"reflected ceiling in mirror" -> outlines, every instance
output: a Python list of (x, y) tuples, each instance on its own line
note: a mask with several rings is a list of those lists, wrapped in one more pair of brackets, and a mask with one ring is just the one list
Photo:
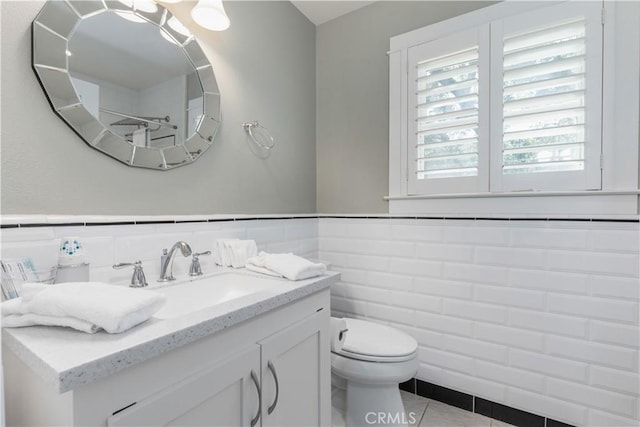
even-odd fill
[(212, 67), (194, 37), (166, 9), (158, 5), (156, 10), (134, 10), (119, 1), (49, 0), (33, 23), (33, 66), (53, 109), (79, 135), (92, 147), (130, 166), (166, 170), (194, 162), (211, 144), (220, 124), (220, 96)]

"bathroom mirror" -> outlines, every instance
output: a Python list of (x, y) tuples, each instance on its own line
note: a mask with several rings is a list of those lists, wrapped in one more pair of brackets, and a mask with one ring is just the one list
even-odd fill
[(212, 143), (220, 123), (220, 95), (212, 66), (194, 37), (168, 10), (152, 1), (49, 0), (35, 19), (33, 25), (33, 67), (54, 111), (90, 146), (129, 166), (163, 170), (175, 168), (195, 161)]

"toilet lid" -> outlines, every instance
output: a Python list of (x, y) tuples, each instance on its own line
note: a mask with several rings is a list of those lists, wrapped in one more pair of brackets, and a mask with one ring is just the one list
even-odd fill
[(350, 357), (363, 360), (376, 361), (400, 361), (410, 359), (415, 353), (418, 346), (417, 342), (414, 338), (399, 330), (385, 325), (356, 319), (344, 318), (348, 330), (346, 334), (342, 350), (338, 353)]

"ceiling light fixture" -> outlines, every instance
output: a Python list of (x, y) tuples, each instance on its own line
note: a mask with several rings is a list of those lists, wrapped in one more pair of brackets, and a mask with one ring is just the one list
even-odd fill
[(230, 21), (225, 11), (221, 0), (199, 0), (195, 7), (191, 11), (191, 17), (197, 24), (207, 29), (215, 31), (223, 31), (230, 27)]

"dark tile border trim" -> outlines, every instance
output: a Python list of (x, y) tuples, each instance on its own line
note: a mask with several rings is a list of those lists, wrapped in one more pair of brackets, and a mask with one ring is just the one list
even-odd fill
[(399, 388), (410, 393), (434, 400), (472, 412), (476, 413), (520, 427), (573, 427), (573, 426), (548, 418), (491, 401), (475, 396), (414, 378), (400, 384)]
[(405, 382), (399, 384), (399, 389), (408, 392), (412, 394), (417, 394), (416, 391), (416, 380), (417, 379), (413, 378)]
[[(165, 220), (151, 221), (147, 221), (141, 220), (143, 221), (136, 221), (132, 223), (135, 225), (147, 225), (168, 224), (175, 224), (176, 222), (177, 221)], [(101, 222), (103, 223), (86, 223), (86, 226), (94, 226), (97, 224), (104, 226), (113, 225), (126, 225), (129, 223), (107, 223)]]
[(424, 381), (416, 379), (416, 394), (423, 397), (439, 401), (468, 411), (473, 412), (474, 408), (474, 397), (471, 395)]
[(139, 225), (174, 224), (228, 222), (281, 220), (298, 219), (321, 219), (325, 218), (332, 219), (395, 219), (424, 220), (449, 221), (513, 221), (562, 222), (635, 223), (640, 223), (640, 219), (592, 218), (558, 218), (536, 217), (532, 218), (490, 217), (462, 217), (440, 216), (409, 216), (405, 215), (393, 216), (371, 216), (327, 215), (297, 216), (293, 215), (291, 216), (265, 217), (238, 217), (185, 220), (145, 220), (102, 222), (43, 223), (9, 224), (1, 224), (0, 229), (21, 228), (83, 226), (89, 227), (94, 226)]
[(559, 421), (551, 419), (547, 419), (546, 427), (574, 427), (570, 425), (569, 424), (563, 423)]

